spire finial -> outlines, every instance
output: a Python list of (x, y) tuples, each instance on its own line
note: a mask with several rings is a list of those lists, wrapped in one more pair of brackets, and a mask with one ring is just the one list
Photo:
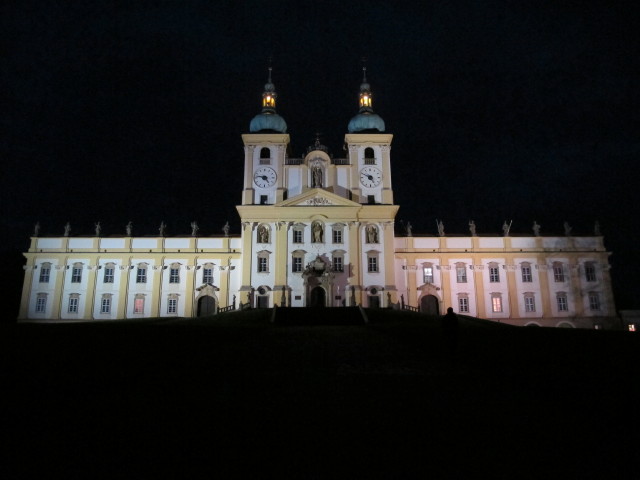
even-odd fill
[(361, 60), (362, 62), (363, 78), (362, 82), (365, 83), (366, 83), (366, 59), (367, 61), (366, 57), (363, 56)]
[(272, 84), (272, 79), (271, 75), (272, 71), (272, 56), (269, 56), (269, 65), (268, 70), (269, 72), (268, 83)]

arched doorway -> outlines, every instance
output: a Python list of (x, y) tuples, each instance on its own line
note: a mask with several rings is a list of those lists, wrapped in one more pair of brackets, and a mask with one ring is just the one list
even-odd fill
[(324, 289), (319, 286), (315, 286), (310, 292), (308, 307), (326, 307), (326, 293)]
[(439, 302), (437, 298), (433, 295), (426, 295), (421, 298), (420, 307), (420, 312), (430, 315), (440, 315), (439, 308)]
[(206, 295), (201, 297), (198, 301), (197, 312), (197, 317), (211, 315), (215, 314), (216, 306), (216, 300), (212, 296)]

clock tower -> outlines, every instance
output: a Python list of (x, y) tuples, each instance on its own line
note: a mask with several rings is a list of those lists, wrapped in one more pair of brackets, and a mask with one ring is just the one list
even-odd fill
[(254, 117), (250, 124), (250, 133), (242, 135), (245, 152), (245, 162), (244, 185), (242, 199), (242, 205), (271, 205), (283, 200), (284, 191), (284, 167), (286, 152), (290, 139), (287, 133), (287, 125), (283, 118), (276, 113), (276, 101), (277, 95), (271, 79), (271, 67), (269, 67), (269, 77), (262, 96), (262, 112)]
[(359, 113), (349, 121), (348, 129), (349, 133), (345, 137), (345, 142), (348, 148), (350, 165), (352, 166), (351, 185), (352, 197), (360, 203), (393, 205), (393, 194), (391, 184), (390, 155), (390, 146), (393, 135), (384, 133), (385, 129), (385, 124), (382, 118), (373, 112), (371, 88), (366, 78), (366, 67), (363, 67), (363, 80), (360, 86)]

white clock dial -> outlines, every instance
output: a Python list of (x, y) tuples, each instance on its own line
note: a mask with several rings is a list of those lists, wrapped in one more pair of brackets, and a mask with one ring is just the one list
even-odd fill
[(378, 169), (372, 166), (368, 166), (363, 168), (360, 172), (360, 181), (363, 186), (371, 188), (375, 187), (379, 185), (382, 179), (382, 172)]
[(276, 183), (277, 178), (277, 174), (272, 168), (268, 167), (261, 167), (254, 172), (254, 182), (258, 187), (265, 188), (272, 186)]

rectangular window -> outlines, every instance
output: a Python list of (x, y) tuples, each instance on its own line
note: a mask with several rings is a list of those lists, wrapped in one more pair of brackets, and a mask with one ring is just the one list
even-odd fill
[(460, 267), (456, 267), (456, 273), (457, 283), (467, 283), (467, 279), (466, 268), (463, 266), (458, 266)]
[(75, 297), (69, 299), (68, 312), (71, 313), (77, 313), (78, 309), (79, 299)]
[(557, 282), (563, 282), (565, 281), (564, 274), (564, 270), (562, 265), (555, 265), (553, 266), (554, 276), (554, 281)]
[(180, 283), (180, 281), (179, 268), (171, 268), (170, 270), (170, 274), (169, 283)]
[(203, 271), (203, 283), (213, 284), (214, 283), (213, 278), (213, 268), (204, 268)]
[(493, 296), (495, 297), (492, 297), (492, 310), (495, 314), (496, 313), (502, 312), (502, 301), (501, 297), (497, 296)]
[(134, 299), (134, 309), (133, 313), (136, 314), (140, 314), (144, 313), (144, 298), (140, 297)]
[(423, 283), (428, 284), (433, 284), (434, 282), (433, 271), (433, 267), (429, 266), (425, 267), (423, 267)]
[(491, 266), (490, 268), (489, 266), (489, 272), (490, 282), (493, 283), (499, 283), (500, 281), (499, 271), (499, 267), (495, 266)]
[(268, 272), (268, 264), (267, 260), (269, 260), (265, 257), (259, 257), (258, 260), (258, 272)]
[(368, 272), (378, 272), (378, 261), (377, 263), (378, 258), (374, 256), (369, 256), (368, 259)]
[(114, 283), (114, 270), (116, 270), (112, 267), (105, 267), (104, 272), (104, 280), (103, 278), (104, 283)]
[(260, 198), (260, 204), (262, 205), (266, 205), (268, 202), (268, 196), (266, 195), (261, 195)]
[(101, 313), (106, 314), (110, 313), (111, 305), (111, 298), (109, 297), (103, 297), (101, 303)]
[(38, 296), (36, 300), (35, 312), (38, 313), (45, 313), (46, 309), (46, 305), (47, 297), (45, 296)]
[(136, 283), (146, 283), (147, 281), (147, 272), (146, 268), (140, 267), (138, 267), (137, 272), (136, 279)]
[(532, 282), (532, 276), (531, 267), (529, 266), (523, 266), (521, 267), (522, 277), (522, 282), (527, 283)]
[(566, 295), (558, 295), (557, 298), (557, 303), (558, 311), (564, 312), (568, 311), (568, 304)]
[(528, 312), (535, 312), (535, 301), (534, 297), (530, 296), (526, 297), (525, 298), (525, 311)]
[(469, 311), (469, 305), (468, 298), (466, 297), (460, 297), (459, 300), (459, 312), (462, 313), (468, 313)]
[(339, 256), (335, 256), (337, 257), (333, 257), (333, 267), (334, 271), (339, 272), (343, 272), (344, 270), (343, 262), (343, 258)]
[(40, 283), (49, 283), (50, 277), (50, 267), (42, 267), (40, 271), (40, 275), (39, 280)]
[(599, 295), (596, 293), (590, 293), (589, 296), (589, 302), (590, 310), (595, 311), (599, 311), (600, 309), (600, 302)]
[(297, 273), (302, 272), (302, 258), (300, 257), (293, 257), (292, 268), (292, 272)]
[(72, 271), (72, 275), (71, 282), (74, 283), (81, 283), (82, 273), (82, 267), (73, 267)]
[(342, 230), (336, 229), (334, 229), (333, 232), (333, 243), (336, 244), (341, 244), (343, 243), (342, 236)]
[(172, 314), (178, 313), (177, 312), (177, 304), (178, 300), (175, 298), (171, 298), (168, 300), (167, 313)]
[(295, 229), (297, 230), (293, 230), (293, 243), (303, 243), (303, 231), (299, 229)]
[(591, 282), (595, 282), (596, 280), (596, 275), (595, 266), (592, 264), (586, 264), (585, 267), (585, 273), (586, 281)]

